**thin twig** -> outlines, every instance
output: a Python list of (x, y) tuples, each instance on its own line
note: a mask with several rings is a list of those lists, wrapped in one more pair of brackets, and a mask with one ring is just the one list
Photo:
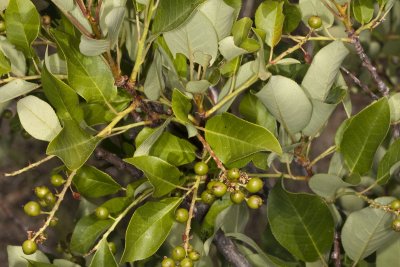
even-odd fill
[(115, 154), (112, 153), (100, 147), (96, 148), (95, 153), (96, 158), (104, 160), (111, 164), (120, 170), (126, 170), (132, 177), (130, 178), (138, 178), (142, 177), (142, 172), (138, 169), (136, 168), (132, 165), (128, 164)]
[(15, 176), (25, 172), (34, 168), (51, 159), (56, 156), (52, 155), (50, 155), (45, 158), (34, 163), (30, 164), (26, 167), (19, 170), (15, 171), (11, 173), (5, 173), (4, 175), (8, 177), (9, 176)]
[(192, 198), (189, 210), (189, 217), (186, 223), (186, 226), (184, 236), (183, 234), (184, 248), (187, 255), (188, 253), (190, 238), (191, 222), (194, 215), (194, 210), (196, 202), (197, 194), (201, 179), (201, 176), (196, 176), (196, 181), (193, 187), (192, 186), (193, 190)]
[(224, 168), (223, 164), (216, 155), (214, 151), (212, 150), (210, 146), (204, 138), (199, 134), (198, 133), (197, 137), (199, 140), (203, 145), (204, 149), (208, 151), (208, 152), (213, 158), (216, 163), (218, 168), (223, 171), (226, 171), (225, 166)]
[(376, 68), (372, 63), (370, 59), (364, 50), (359, 39), (359, 36), (355, 34), (354, 30), (352, 30), (348, 35), (352, 40), (352, 42), (355, 47), (357, 53), (362, 62), (362, 64), (370, 73), (373, 79), (376, 83), (378, 87), (378, 89), (382, 94), (384, 96), (389, 96), (389, 89), (388, 87), (381, 78), (378, 73)]
[(360, 81), (355, 75), (345, 68), (343, 67), (341, 67), (341, 70), (353, 80), (353, 82), (362, 88), (364, 92), (365, 92), (370, 95), (372, 99), (376, 100), (380, 98), (370, 90), (368, 86)]

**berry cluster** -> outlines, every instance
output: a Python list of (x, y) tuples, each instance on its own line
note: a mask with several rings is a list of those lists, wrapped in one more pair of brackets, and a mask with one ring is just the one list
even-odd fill
[(397, 200), (393, 200), (390, 204), (390, 209), (395, 213), (397, 214), (397, 218), (392, 221), (392, 229), (397, 232), (400, 232), (400, 200), (396, 199)]
[(181, 246), (177, 246), (172, 250), (171, 254), (171, 258), (165, 256), (161, 264), (162, 267), (173, 267), (177, 266), (184, 267), (191, 267), (193, 266), (193, 262), (198, 261), (200, 258), (200, 254), (190, 246), (189, 247), (186, 254), (185, 248)]

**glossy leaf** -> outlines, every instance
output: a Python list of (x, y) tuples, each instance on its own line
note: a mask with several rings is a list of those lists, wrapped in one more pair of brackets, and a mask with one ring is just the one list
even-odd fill
[(153, 131), (151, 135), (146, 135), (146, 139), (140, 142), (136, 142), (136, 150), (134, 154), (135, 157), (149, 155), (151, 148), (162, 134), (170, 122), (171, 118), (166, 120), (163, 124), (154, 131)]
[(26, 71), (26, 60), (24, 54), (20, 51), (16, 49), (14, 45), (9, 42), (4, 36), (0, 36), (0, 49), (9, 60), (10, 60), (11, 64), (11, 72), (15, 75), (19, 77), (25, 75)]
[(213, 236), (216, 231), (221, 227), (221, 224), (222, 220), (217, 220), (221, 215), (224, 216), (226, 215), (228, 210), (227, 209), (233, 205), (233, 203), (230, 199), (225, 197), (226, 198), (219, 199), (213, 202), (210, 208), (204, 218), (202, 222), (200, 232), (201, 230), (201, 238), (204, 240), (209, 238)]
[(18, 97), (26, 94), (40, 87), (38, 84), (33, 83), (20, 79), (15, 79), (0, 87), (0, 103), (3, 103), (11, 100)]
[(281, 38), (283, 26), (284, 21), (285, 17), (283, 13), (283, 6), (284, 2), (270, 1), (265, 1), (258, 7), (255, 16), (255, 24), (257, 28), (265, 31), (266, 35), (265, 41), (268, 46), (272, 47), (276, 46), (279, 42)]
[(77, 172), (73, 180), (75, 186), (80, 194), (86, 197), (90, 197), (95, 198), (104, 196), (112, 194), (118, 192), (122, 187), (116, 182), (114, 180), (111, 176), (103, 172), (92, 166), (84, 165)]
[(392, 173), (392, 167), (395, 167), (398, 162), (400, 162), (400, 140), (396, 140), (395, 142), (391, 144), (389, 148), (383, 157), (380, 161), (378, 167), (377, 177), (376, 179), (379, 184), (386, 184), (390, 178), (390, 177)]
[(377, 267), (396, 266), (400, 266), (400, 258), (398, 254), (400, 250), (400, 238), (397, 238), (397, 239), (386, 245), (380, 249), (378, 249), (376, 256), (376, 265)]
[(272, 189), (267, 202), (268, 218), (271, 228), (273, 234), (279, 243), (295, 256), (304, 261), (314, 261), (318, 259), (323, 259), (326, 252), (330, 250), (333, 241), (334, 229), (334, 221), (327, 205), (320, 197), (314, 195), (304, 194), (294, 194), (285, 191), (279, 183)]
[(111, 251), (107, 242), (107, 240), (103, 239), (100, 243), (99, 247), (94, 255), (90, 264), (89, 267), (95, 267), (102, 266), (113, 267), (117, 267), (119, 266), (116, 261)]
[(40, 18), (35, 6), (30, 0), (10, 0), (9, 5), (5, 12), (6, 18), (6, 23), (7, 39), (19, 49), (23, 52), (26, 57), (31, 58), (35, 55), (31, 47), (31, 43), (35, 40), (38, 35), (40, 26)]
[(175, 88), (173, 91), (172, 98), (172, 109), (174, 114), (177, 119), (183, 123), (191, 123), (189, 119), (188, 120), (188, 115), (191, 110), (192, 107), (191, 100), (180, 91), (179, 90)]
[(72, 234), (70, 246), (71, 250), (80, 254), (84, 254), (88, 252), (92, 247), (97, 239), (101, 236), (101, 234), (113, 224), (113, 219), (100, 220), (94, 215), (92, 214), (81, 218), (75, 226)]
[[(354, 261), (354, 266), (361, 260), (370, 255), (378, 249), (382, 248), (392, 241), (399, 238), (400, 235), (392, 230), (391, 223), (394, 218), (392, 214), (384, 211), (378, 208), (368, 207), (361, 210), (351, 213), (347, 219), (342, 229), (341, 238), (346, 255)], [(384, 205), (389, 203), (395, 198), (389, 197), (383, 197), (374, 200)]]
[(174, 30), (179, 26), (192, 14), (196, 7), (206, 1), (204, 0), (164, 0), (160, 2), (155, 15), (153, 25), (153, 29), (152, 27), (154, 33), (159, 33)]
[(55, 108), (60, 119), (65, 120), (74, 120), (79, 123), (83, 120), (83, 112), (79, 105), (79, 100), (78, 96), (74, 90), (65, 83), (48, 71), (46, 64), (43, 67), (41, 80), (45, 95), (49, 101)]
[(355, 0), (351, 2), (353, 14), (355, 19), (359, 22), (363, 24), (367, 23), (373, 18), (374, 10), (374, 1), (372, 0)]
[(111, 107), (110, 100), (114, 98), (117, 94), (117, 89), (115, 85), (113, 76), (109, 67), (100, 56), (87, 57), (81, 54), (77, 48), (69, 43), (74, 43), (74, 39), (73, 39), (67, 35), (60, 32), (55, 33), (57, 44), (61, 49), (67, 60), (69, 85), (88, 102), (98, 102), (107, 104), (108, 107)]
[(226, 4), (224, 0), (207, 0), (204, 4), (200, 6), (199, 11), (203, 13), (212, 23), (217, 33), (218, 40), (221, 40), (229, 35), (235, 18), (234, 13), (235, 9)]
[[(195, 53), (198, 52), (209, 55), (213, 58), (209, 64), (213, 64), (216, 59), (218, 50), (218, 41), (217, 34), (210, 20), (201, 12), (196, 12), (185, 24), (174, 30), (165, 33), (164, 36), (166, 43), (174, 56), (178, 53), (184, 54), (189, 59), (194, 60)], [(203, 41), (207, 39), (207, 43)]]
[[(178, 166), (190, 163), (195, 159), (196, 155), (196, 147), (186, 140), (178, 137), (168, 132), (164, 132), (157, 140), (152, 146), (149, 152), (149, 156), (154, 156), (162, 159), (173, 165)], [(144, 128), (141, 132), (136, 139), (136, 145), (140, 145), (140, 142), (138, 142), (139, 137), (142, 133), (147, 136), (151, 135), (154, 131), (154, 129), (148, 128)], [(142, 138), (144, 136), (140, 136)], [(143, 132), (146, 131), (146, 133)]]
[(150, 182), (154, 188), (154, 197), (160, 197), (167, 194), (177, 187), (177, 185), (181, 185), (179, 180), (181, 173), (178, 168), (159, 158), (151, 156), (140, 156), (123, 160), (133, 165), (144, 172), (145, 175)]
[(136, 210), (131, 219), (128, 226), (125, 237), (126, 243), (125, 249), (122, 258), (121, 262), (131, 262), (147, 258), (154, 254), (163, 243), (167, 237), (173, 225), (174, 219), (173, 212), (182, 200), (181, 198), (167, 198), (156, 202), (148, 202)]
[(79, 127), (76, 121), (70, 120), (64, 120), (64, 126), (61, 132), (57, 136), (49, 145), (46, 152), (49, 155), (54, 155), (58, 157), (63, 161), (67, 168), (71, 170), (75, 170), (81, 167), (87, 160), (93, 152), (97, 145), (101, 140), (100, 138), (92, 136)]
[(387, 99), (383, 98), (365, 108), (355, 116), (351, 120), (344, 132), (340, 145), (340, 150), (351, 173), (358, 173), (362, 175), (368, 171), (371, 167), (374, 155), (378, 147), (385, 137), (389, 129), (390, 123), (390, 111)]
[(233, 25), (232, 29), (232, 33), (234, 41), (234, 43), (236, 46), (240, 46), (244, 40), (246, 40), (251, 29), (253, 22), (250, 18), (246, 17), (241, 18), (241, 19), (236, 21)]
[(50, 141), (54, 139), (61, 130), (61, 126), (56, 114), (49, 104), (42, 100), (34, 96), (28, 96), (18, 101), (17, 106), (18, 115), (21, 123), (25, 130), (31, 135), (35, 138), (41, 140), (46, 141)]
[(262, 127), (243, 120), (229, 113), (225, 113), (221, 115), (218, 115), (207, 121), (205, 129), (205, 138), (212, 148), (220, 160), (224, 163), (232, 162), (238, 160), (255, 153), (263, 151), (272, 151), (281, 154), (282, 150), (278, 141), (272, 133), (266, 129)]
[(291, 5), (290, 1), (286, 1), (284, 2), (283, 11), (284, 16), (285, 14), (285, 19), (283, 27), (283, 32), (288, 33), (290, 33), (296, 29), (300, 23), (302, 18), (302, 14), (298, 5), (292, 4)]
[(41, 261), (39, 262), (49, 263), (49, 261), (47, 257), (44, 253), (40, 251), (36, 251), (34, 254), (28, 255), (24, 254), (24, 253), (21, 246), (12, 246), (8, 245), (7, 248), (8, 266), (11, 267), (23, 267), (27, 266), (27, 259), (30, 260)]
[(271, 114), (279, 121), (290, 134), (294, 134), (302, 130), (309, 123), (312, 113), (312, 106), (310, 101), (300, 86), (294, 81), (288, 78), (281, 76), (272, 76), (269, 81), (256, 95), (268, 109)]
[(324, 102), (339, 72), (340, 67), (343, 61), (349, 52), (342, 42), (338, 41), (335, 41), (322, 48), (314, 57), (310, 67), (307, 72), (302, 82), (302, 86), (309, 94), (312, 98)]

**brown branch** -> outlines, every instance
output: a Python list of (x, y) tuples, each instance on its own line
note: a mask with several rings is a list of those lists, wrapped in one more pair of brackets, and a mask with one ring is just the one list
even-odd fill
[(197, 134), (197, 138), (199, 139), (203, 146), (205, 150), (207, 150), (216, 163), (218, 168), (223, 171), (226, 171), (225, 166), (224, 168), (223, 164), (216, 155), (214, 151), (212, 150), (210, 146), (204, 138), (199, 134)]
[(138, 169), (131, 165), (124, 162), (121, 158), (114, 154), (102, 148), (98, 147), (95, 151), (95, 155), (97, 159), (101, 159), (106, 161), (114, 166), (118, 169), (121, 170), (125, 170), (134, 178), (138, 178), (142, 177), (142, 172)]
[(334, 261), (335, 267), (341, 267), (341, 256), (340, 239), (340, 232), (336, 231), (335, 230), (334, 240), (334, 244), (333, 251), (331, 255), (331, 257)]
[(376, 83), (378, 87), (378, 89), (382, 94), (384, 96), (389, 96), (389, 89), (388, 87), (381, 78), (378, 73), (376, 68), (372, 63), (370, 59), (364, 50), (359, 39), (359, 36), (354, 33), (356, 32), (352, 29), (348, 34), (349, 38), (351, 38), (352, 42), (355, 47), (357, 53), (362, 62), (362, 66), (364, 66), (370, 73), (373, 79)]
[(224, 258), (234, 266), (237, 267), (251, 267), (251, 265), (245, 257), (238, 249), (236, 245), (234, 243), (230, 238), (226, 237), (222, 230), (218, 230), (215, 235), (214, 238), (213, 242), (215, 243), (218, 250), (224, 257)]
[(376, 100), (380, 98), (370, 90), (368, 86), (360, 81), (355, 75), (345, 68), (343, 67), (341, 67), (341, 70), (353, 80), (353, 82), (363, 89), (364, 91), (365, 92), (370, 95), (372, 99)]

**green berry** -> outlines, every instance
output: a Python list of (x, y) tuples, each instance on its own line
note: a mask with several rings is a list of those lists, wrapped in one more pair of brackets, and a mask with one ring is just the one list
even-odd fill
[(161, 264), (161, 267), (175, 267), (175, 261), (173, 259), (169, 258), (164, 258)]
[(61, 175), (59, 174), (53, 174), (51, 177), (51, 184), (56, 187), (58, 187), (64, 184), (65, 182), (65, 181)]
[(393, 220), (392, 225), (392, 229), (397, 232), (400, 232), (400, 218), (398, 217), (397, 219)]
[(47, 194), (50, 192), (49, 188), (45, 186), (37, 186), (39, 187), (35, 187), (34, 191), (36, 196), (40, 199), (43, 199), (46, 195)]
[(263, 201), (260, 196), (254, 195), (250, 196), (247, 200), (247, 204), (249, 208), (253, 209), (257, 209), (262, 206)]
[(229, 170), (228, 169), (227, 178), (230, 180), (234, 181), (239, 179), (240, 177), (240, 170), (238, 168), (234, 168)]
[(175, 218), (177, 222), (183, 223), (187, 221), (189, 217), (189, 213), (187, 209), (184, 208), (180, 208), (176, 210), (175, 214)]
[(230, 194), (230, 197), (233, 203), (238, 204), (240, 204), (245, 198), (245, 194), (241, 191), (235, 191)]
[(308, 20), (308, 25), (313, 29), (317, 29), (321, 27), (322, 25), (322, 21), (320, 17), (318, 16), (311, 16)]
[(209, 169), (208, 165), (204, 162), (197, 162), (194, 167), (194, 170), (197, 175), (203, 176), (207, 174)]
[(396, 199), (397, 200), (393, 200), (390, 204), (390, 208), (395, 211), (399, 211), (400, 209), (400, 200)]
[(200, 259), (200, 255), (197, 251), (194, 251), (190, 252), (188, 256), (190, 260), (191, 259), (193, 261), (198, 261)]
[(171, 255), (173, 260), (178, 261), (183, 260), (185, 258), (186, 254), (185, 250), (182, 246), (179, 246), (175, 247), (172, 251), (172, 255)]
[(208, 182), (207, 185), (207, 189), (211, 191), (212, 189), (212, 188), (217, 181), (213, 180), (212, 180)]
[(212, 188), (212, 193), (217, 197), (223, 197), (221, 196), (225, 195), (226, 191), (227, 191), (227, 187), (224, 183), (220, 182), (215, 182), (215, 183)]
[(109, 216), (109, 212), (107, 208), (103, 207), (98, 207), (97, 209), (96, 207), (95, 213), (97, 218), (103, 220), (107, 219)]
[(55, 202), (56, 202), (56, 198), (54, 194), (50, 192), (48, 193), (44, 196), (44, 200), (46, 204), (50, 207), (54, 206)]
[(113, 242), (108, 242), (108, 245), (110, 250), (112, 254), (115, 254), (116, 252), (116, 244)]
[(207, 191), (203, 191), (201, 195), (201, 200), (206, 204), (210, 205), (215, 201), (215, 197), (210, 191), (206, 190)]
[(37, 244), (32, 240), (25, 240), (22, 245), (22, 249), (25, 255), (30, 255), (36, 252), (37, 250)]
[(24, 212), (29, 216), (36, 216), (40, 215), (41, 211), (41, 209), (39, 203), (34, 201), (31, 201), (26, 204), (25, 204), (24, 208)]
[(249, 180), (246, 186), (246, 189), (251, 193), (255, 193), (261, 190), (263, 186), (263, 182), (260, 178), (256, 177), (254, 177)]
[(193, 263), (191, 259), (189, 258), (184, 258), (180, 263), (180, 267), (192, 267), (193, 265)]
[(13, 112), (9, 109), (5, 109), (2, 114), (2, 117), (6, 119), (11, 119), (13, 116)]
[(50, 225), (51, 227), (55, 227), (58, 223), (58, 218), (55, 217), (50, 220)]

